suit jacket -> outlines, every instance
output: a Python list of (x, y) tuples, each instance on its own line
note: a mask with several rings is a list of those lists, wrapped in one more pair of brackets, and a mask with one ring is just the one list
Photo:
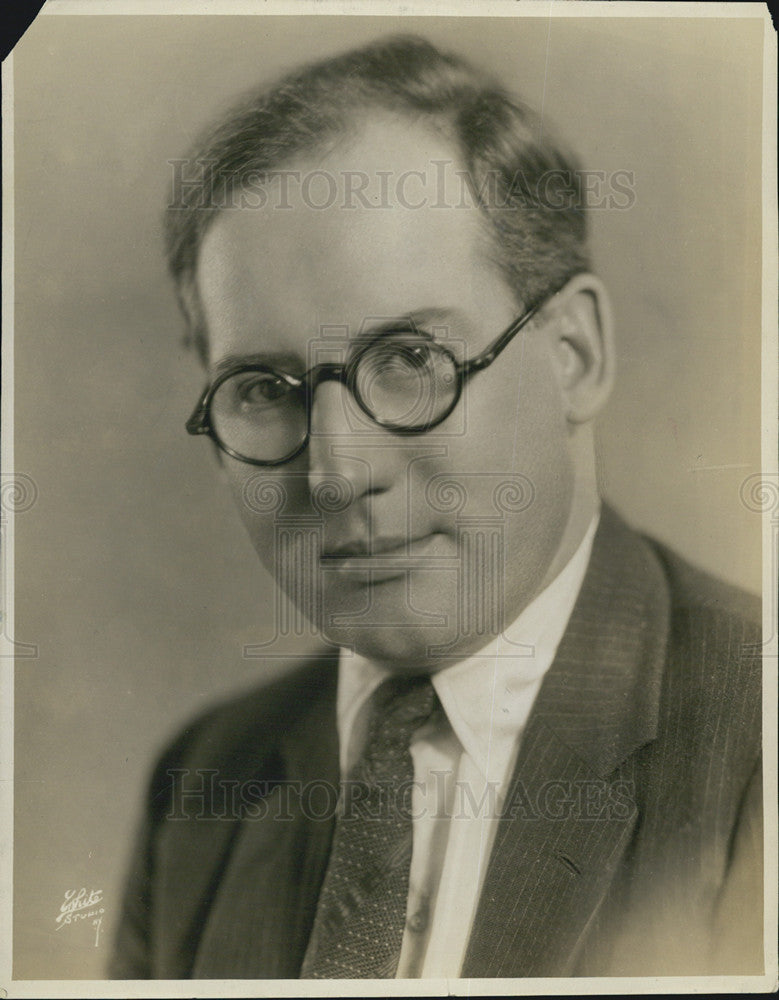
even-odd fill
[[(761, 662), (757, 602), (699, 572), (657, 544), (636, 535), (607, 507), (602, 515), (585, 579), (571, 619), (529, 718), (493, 847), (462, 970), (463, 977), (762, 974)], [(336, 787), (339, 779), (335, 702), (337, 661), (333, 657), (309, 660), (280, 681), (214, 709), (187, 727), (161, 758), (150, 783), (146, 814), (128, 884), (110, 975), (114, 978), (297, 978), (310, 932), (333, 833), (332, 811), (301, 800), (300, 789)]]

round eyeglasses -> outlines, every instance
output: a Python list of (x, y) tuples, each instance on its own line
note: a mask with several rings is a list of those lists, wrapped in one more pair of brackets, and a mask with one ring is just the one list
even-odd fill
[(361, 410), (378, 426), (404, 436), (425, 433), (443, 422), (454, 411), (469, 377), (487, 368), (552, 295), (548, 296), (518, 317), (480, 355), (460, 363), (446, 346), (411, 328), (384, 331), (358, 346), (346, 364), (322, 363), (297, 376), (260, 363), (241, 361), (225, 369), (207, 386), (185, 427), (191, 435), (208, 434), (221, 450), (240, 461), (259, 466), (277, 466), (293, 460), (307, 447), (310, 437), (313, 400), (316, 387), (327, 380), (345, 385)]

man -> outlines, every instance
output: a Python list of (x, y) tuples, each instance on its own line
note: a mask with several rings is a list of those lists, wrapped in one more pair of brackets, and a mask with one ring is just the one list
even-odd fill
[(112, 970), (115, 978), (342, 978), (712, 974), (762, 972), (762, 914), (759, 639), (750, 602), (629, 529), (598, 497), (591, 423), (609, 395), (614, 369), (610, 310), (605, 288), (589, 270), (583, 202), (575, 165), (530, 111), (470, 67), (419, 39), (389, 39), (303, 70), (245, 102), (203, 139), (168, 213), (168, 254), (181, 304), (209, 378), (187, 429), (210, 436), (253, 545), (284, 591), (339, 652), (304, 663), (280, 681), (212, 711), (190, 726), (163, 756), (152, 778), (144, 829), (128, 887)]

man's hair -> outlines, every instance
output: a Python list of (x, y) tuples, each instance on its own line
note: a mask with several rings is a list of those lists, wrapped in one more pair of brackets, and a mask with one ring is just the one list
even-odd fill
[(216, 213), (231, 203), (231, 192), (248, 178), (266, 180), (300, 156), (328, 147), (357, 128), (366, 116), (381, 110), (428, 121), (452, 141), (473, 200), (485, 215), (496, 247), (496, 260), (521, 306), (533, 305), (588, 265), (584, 207), (577, 163), (549, 134), (547, 123), (483, 73), (458, 56), (442, 53), (426, 40), (411, 35), (382, 39), (370, 45), (309, 65), (248, 96), (197, 142), (184, 163), (202, 167), (197, 179), (186, 181), (186, 196), (172, 195), (164, 221), (167, 260), (188, 325), (187, 339), (207, 362), (207, 337), (195, 281), (198, 254), (205, 234)]

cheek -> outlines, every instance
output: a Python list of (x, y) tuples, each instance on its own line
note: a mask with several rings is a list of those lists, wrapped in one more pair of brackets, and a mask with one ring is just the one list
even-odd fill
[(532, 493), (532, 500), (523, 517), (525, 529), (530, 528), (543, 549), (553, 551), (561, 538), (566, 524), (573, 491), (573, 467), (569, 444), (569, 430), (562, 397), (550, 366), (540, 364), (521, 381), (514, 410), (514, 421), (512, 427), (514, 464), (513, 468), (528, 479)]
[(309, 508), (307, 503), (308, 491), (306, 474), (288, 468), (282, 474), (278, 470), (251, 467), (227, 457), (224, 465), (226, 478), (240, 518), (263, 565), (272, 575), (276, 575), (279, 569), (277, 548), (284, 542), (280, 537), (279, 527), (285, 523), (292, 529), (306, 523), (305, 515)]
[(573, 466), (563, 402), (550, 367), (541, 362), (501, 371), (495, 380), (475, 378), (470, 387), (467, 432), (450, 453), (452, 468), (471, 474), (466, 481), (474, 513), (499, 521), (505, 561), (506, 582), (519, 605), (532, 594), (551, 562), (564, 535), (573, 495)]
[(538, 477), (539, 482), (533, 486), (541, 486), (548, 473), (568, 464), (568, 430), (562, 396), (549, 361), (541, 350), (527, 345), (517, 345), (525, 350), (512, 353), (500, 368), (500, 357), (493, 368), (473, 379), (467, 388), (466, 426), (461, 449), (471, 463), (479, 463), (486, 468)]
[(273, 530), (273, 516), (257, 509), (257, 494), (262, 485), (255, 473), (246, 467), (248, 471), (238, 470), (228, 470), (227, 480), (238, 514), (263, 565), (272, 572)]

